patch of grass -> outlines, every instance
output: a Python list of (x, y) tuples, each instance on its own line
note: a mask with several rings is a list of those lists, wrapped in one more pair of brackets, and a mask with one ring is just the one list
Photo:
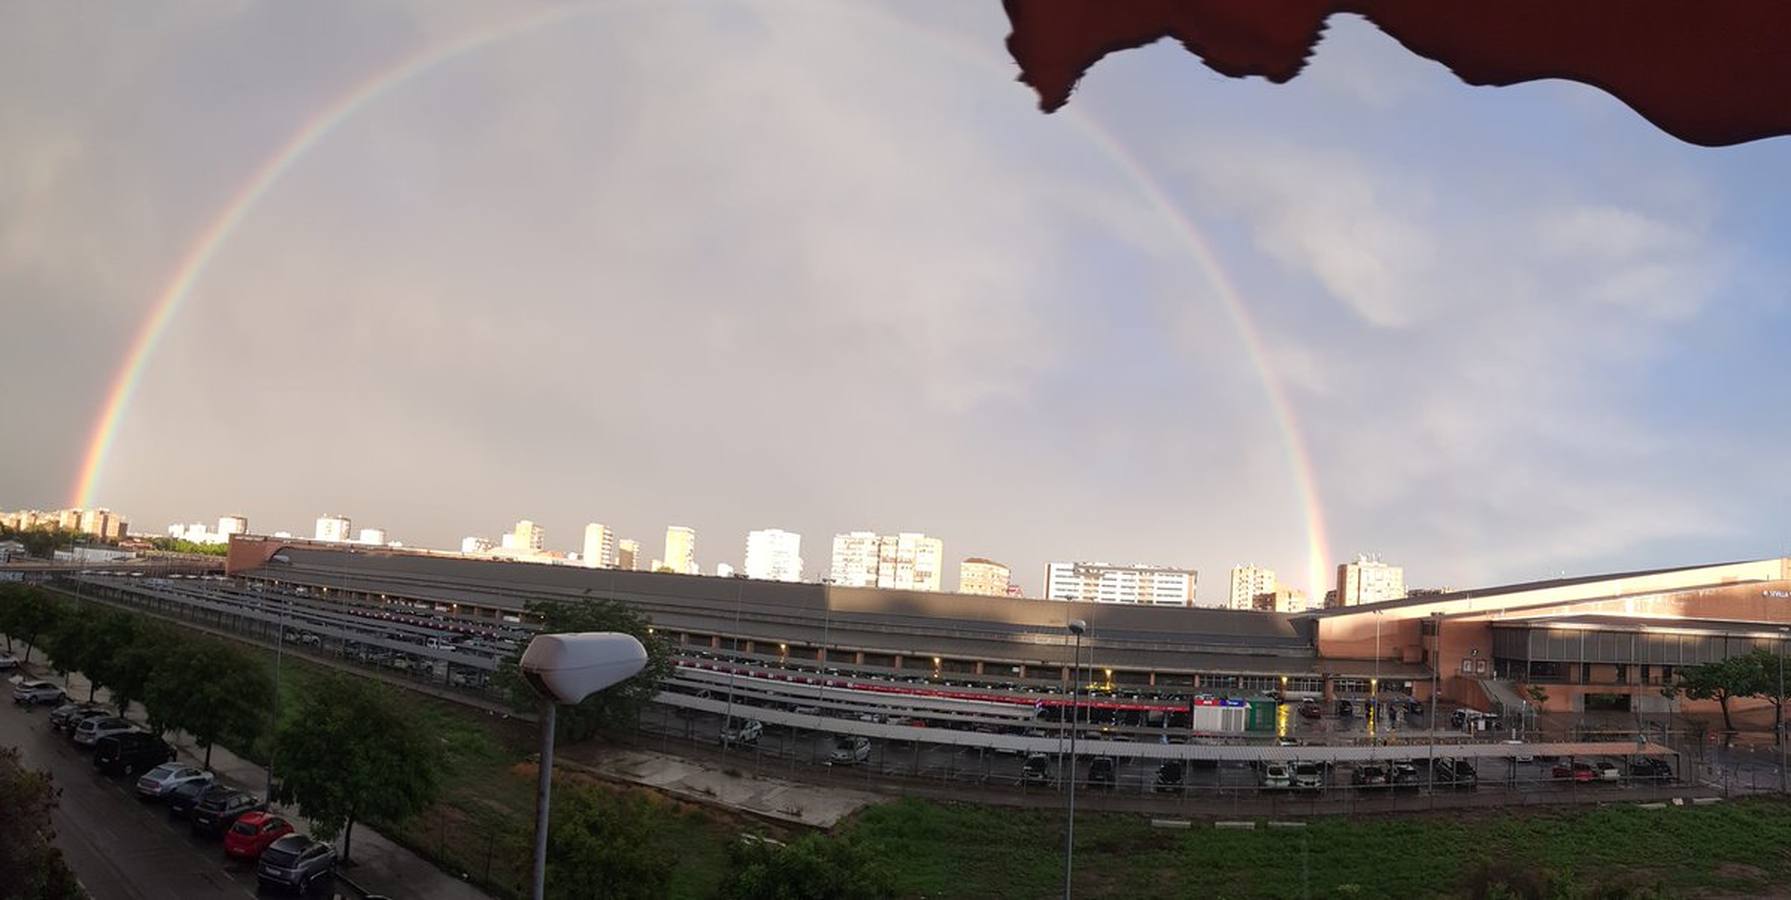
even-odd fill
[[(1482, 896), (1492, 881), (1512, 885), (1521, 897), (1527, 884), (1550, 896), (1675, 896), (1703, 891), (1759, 896), (1791, 877), (1791, 804), (1762, 799), (1711, 806), (1644, 810), (1629, 805), (1545, 812), (1521, 811), (1372, 819), (1317, 818), (1302, 829), (1221, 830), (1205, 827), (1171, 832), (1152, 829), (1144, 818), (1109, 814), (1078, 815), (1075, 870), (1078, 896), (1274, 898), (1337, 896), (1455, 897)], [(857, 831), (895, 873), (903, 896), (943, 897), (1048, 896), (1061, 886), (1062, 813), (941, 804), (910, 799), (864, 810), (842, 827)]]

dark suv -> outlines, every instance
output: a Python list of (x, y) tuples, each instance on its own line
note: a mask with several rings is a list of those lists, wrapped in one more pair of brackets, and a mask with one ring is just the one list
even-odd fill
[(1462, 759), (1445, 758), (1437, 761), (1433, 771), (1434, 782), (1439, 786), (1451, 786), (1457, 788), (1475, 788), (1477, 784), (1477, 774), (1471, 765)]
[(1092, 760), (1089, 768), (1088, 781), (1091, 786), (1100, 786), (1111, 787), (1115, 786), (1117, 778), (1117, 768), (1116, 761), (1110, 756), (1099, 756)]
[(335, 850), (328, 844), (318, 842), (307, 836), (294, 834), (280, 838), (267, 847), (260, 857), (256, 872), (260, 884), (307, 892), (320, 879), (328, 879), (336, 860)]
[(172, 760), (175, 754), (172, 748), (155, 735), (142, 732), (128, 732), (104, 737), (96, 742), (91, 764), (104, 774), (131, 776)]
[(267, 806), (252, 794), (232, 788), (217, 786), (205, 792), (192, 809), (190, 828), (196, 833), (216, 835), (226, 830), (244, 813), (254, 810), (264, 810)]

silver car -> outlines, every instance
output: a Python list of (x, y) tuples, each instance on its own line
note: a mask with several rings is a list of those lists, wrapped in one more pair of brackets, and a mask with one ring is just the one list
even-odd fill
[(66, 692), (60, 687), (42, 680), (25, 680), (17, 684), (12, 691), (12, 699), (16, 704), (23, 705), (58, 704), (64, 701)]
[(256, 871), (258, 880), (264, 885), (273, 885), (308, 893), (313, 884), (319, 880), (330, 878), (337, 855), (330, 845), (316, 841), (309, 836), (293, 834), (277, 839), (262, 853)]
[(183, 785), (194, 783), (210, 784), (215, 781), (215, 774), (198, 767), (179, 763), (166, 763), (153, 769), (138, 779), (136, 789), (140, 797), (147, 799), (161, 799), (173, 790)]
[(115, 717), (85, 719), (76, 729), (73, 739), (79, 745), (90, 747), (103, 737), (135, 730), (135, 726), (127, 720)]

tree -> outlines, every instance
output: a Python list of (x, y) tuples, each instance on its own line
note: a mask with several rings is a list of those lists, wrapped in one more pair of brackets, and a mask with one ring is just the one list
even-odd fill
[(209, 768), (212, 745), (222, 738), (243, 747), (251, 743), (265, 723), (265, 712), (272, 699), (271, 683), (264, 668), (235, 647), (216, 640), (204, 639), (190, 642), (155, 666), (145, 691), (145, 705), (152, 721), (164, 729), (171, 727), (187, 732), (205, 749), (205, 765)]
[(1761, 693), (1764, 677), (1764, 673), (1757, 660), (1748, 656), (1737, 656), (1680, 670), (1677, 689), (1689, 698), (1699, 700), (1716, 700), (1720, 706), (1726, 731), (1734, 731), (1731, 715), (1730, 700), (1737, 697), (1748, 697)]
[(665, 837), (667, 812), (638, 794), (620, 794), (568, 780), (557, 784), (548, 834), (546, 895), (555, 898), (596, 897), (646, 900), (666, 896), (677, 860)]
[(763, 840), (741, 840), (730, 847), (731, 872), (722, 893), (733, 900), (869, 900), (893, 896), (892, 880), (869, 849), (851, 836), (834, 837), (812, 832), (786, 846)]
[[(183, 639), (163, 625), (151, 622), (138, 625), (130, 615), (119, 613), (121, 617), (132, 623), (134, 634), (104, 667), (104, 680), (111, 693), (111, 700), (123, 716), (133, 701), (143, 701), (147, 696), (148, 688), (158, 669), (176, 656)], [(145, 703), (149, 725), (159, 734), (175, 727), (163, 715), (168, 711), (158, 709)]]
[(274, 767), (280, 781), (275, 793), (282, 802), (295, 803), (324, 840), (343, 834), (343, 860), (349, 859), (353, 824), (368, 818), (399, 823), (427, 807), (437, 797), (442, 756), (439, 741), (412, 715), (405, 703), (383, 685), (357, 678), (333, 674), (306, 682), (290, 715), (278, 730)]
[[(90, 681), (90, 701), (97, 687), (104, 686), (111, 690), (113, 703), (119, 703), (117, 682), (123, 663), (137, 642), (139, 633), (136, 617), (116, 610), (100, 610), (91, 606), (86, 609), (94, 613), (87, 637), (88, 644), (81, 670)], [(132, 695), (127, 695), (118, 710), (122, 716)]]
[[(554, 601), (531, 603), (526, 610), (541, 620), (543, 633), (624, 632), (639, 639), (648, 652), (648, 661), (640, 673), (616, 685), (595, 694), (576, 706), (561, 707), (556, 716), (558, 738), (573, 742), (587, 739), (603, 727), (626, 727), (636, 722), (641, 710), (660, 691), (660, 683), (670, 675), (673, 669), (670, 644), (651, 630), (650, 619), (613, 599), (595, 599), (570, 602)], [(496, 678), (518, 710), (532, 711), (539, 705), (539, 698), (520, 675), (518, 667), (520, 653), (500, 665)]]
[(1783, 717), (1786, 690), (1781, 668), (1785, 661), (1782, 657), (1783, 648), (1774, 649), (1765, 647), (1756, 647), (1747, 657), (1758, 674), (1757, 694), (1773, 702), (1774, 706), (1774, 725), (1775, 743), (1784, 739)]
[(0, 809), (6, 813), (0, 816), (0, 897), (40, 900), (79, 900), (86, 896), (53, 841), (51, 813), (56, 805), (56, 790), (47, 774), (23, 769), (17, 748), (0, 748)]
[[(44, 637), (43, 646), (46, 657), (56, 672), (63, 676), (66, 684), (69, 673), (77, 671), (86, 672), (94, 662), (96, 649), (95, 637), (98, 627), (97, 611), (91, 606), (85, 606), (62, 616)], [(95, 689), (90, 677), (90, 701)]]
[(43, 590), (33, 587), (20, 587), (9, 592), (0, 606), (0, 630), (4, 630), (9, 637), (17, 636), (26, 646), (24, 661), (29, 663), (31, 651), (40, 638), (49, 634), (62, 615), (62, 608), (54, 603)]

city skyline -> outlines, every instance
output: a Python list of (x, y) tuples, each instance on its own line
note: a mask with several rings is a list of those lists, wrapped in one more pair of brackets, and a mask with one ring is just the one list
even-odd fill
[[(1350, 15), (1332, 19), (1304, 77), (1281, 87), (1218, 78), (1175, 47), (1144, 48), (1093, 69), (1068, 110), (1042, 117), (1001, 47), (1008, 28), (996, 4), (875, 4), (811, 14), (745, 1), (717, 14), (596, 8), (497, 40), (505, 13), (456, 3), (355, 9), (298, 30), (282, 10), (169, 7), (152, 36), (117, 20), (79, 29), (67, 54), (31, 53), (32, 34), (64, 33), (56, 6), (28, 9), (0, 43), (0, 94), (14, 119), (0, 141), (0, 294), (21, 298), (0, 335), (0, 354), (22, 372), (59, 371), (52, 389), (18, 393), (0, 485), (9, 506), (112, 505), (144, 523), (201, 520), (227, 509), (302, 535), (320, 510), (357, 510), (407, 544), (448, 548), (527, 513), (565, 550), (592, 516), (659, 553), (663, 525), (683, 521), (727, 543), (770, 521), (819, 541), (845, 527), (924, 528), (953, 550), (1004, 561), (1032, 593), (1051, 559), (1159, 560), (1207, 572), (1206, 602), (1231, 562), (1250, 558), (1317, 600), (1354, 550), (1377, 549), (1413, 567), (1413, 585), (1484, 583), (1784, 551), (1791, 494), (1779, 455), (1791, 423), (1769, 413), (1791, 324), (1778, 245), (1791, 207), (1783, 139), (1713, 152), (1669, 139), (1606, 94), (1554, 81), (1487, 93), (1464, 85)], [(842, 75), (819, 85), (790, 59), (823, 60)], [(600, 86), (632, 86), (620, 111)], [(464, 108), (503, 110), (469, 128)], [(1198, 121), (1149, 110), (1200, 108)]]

